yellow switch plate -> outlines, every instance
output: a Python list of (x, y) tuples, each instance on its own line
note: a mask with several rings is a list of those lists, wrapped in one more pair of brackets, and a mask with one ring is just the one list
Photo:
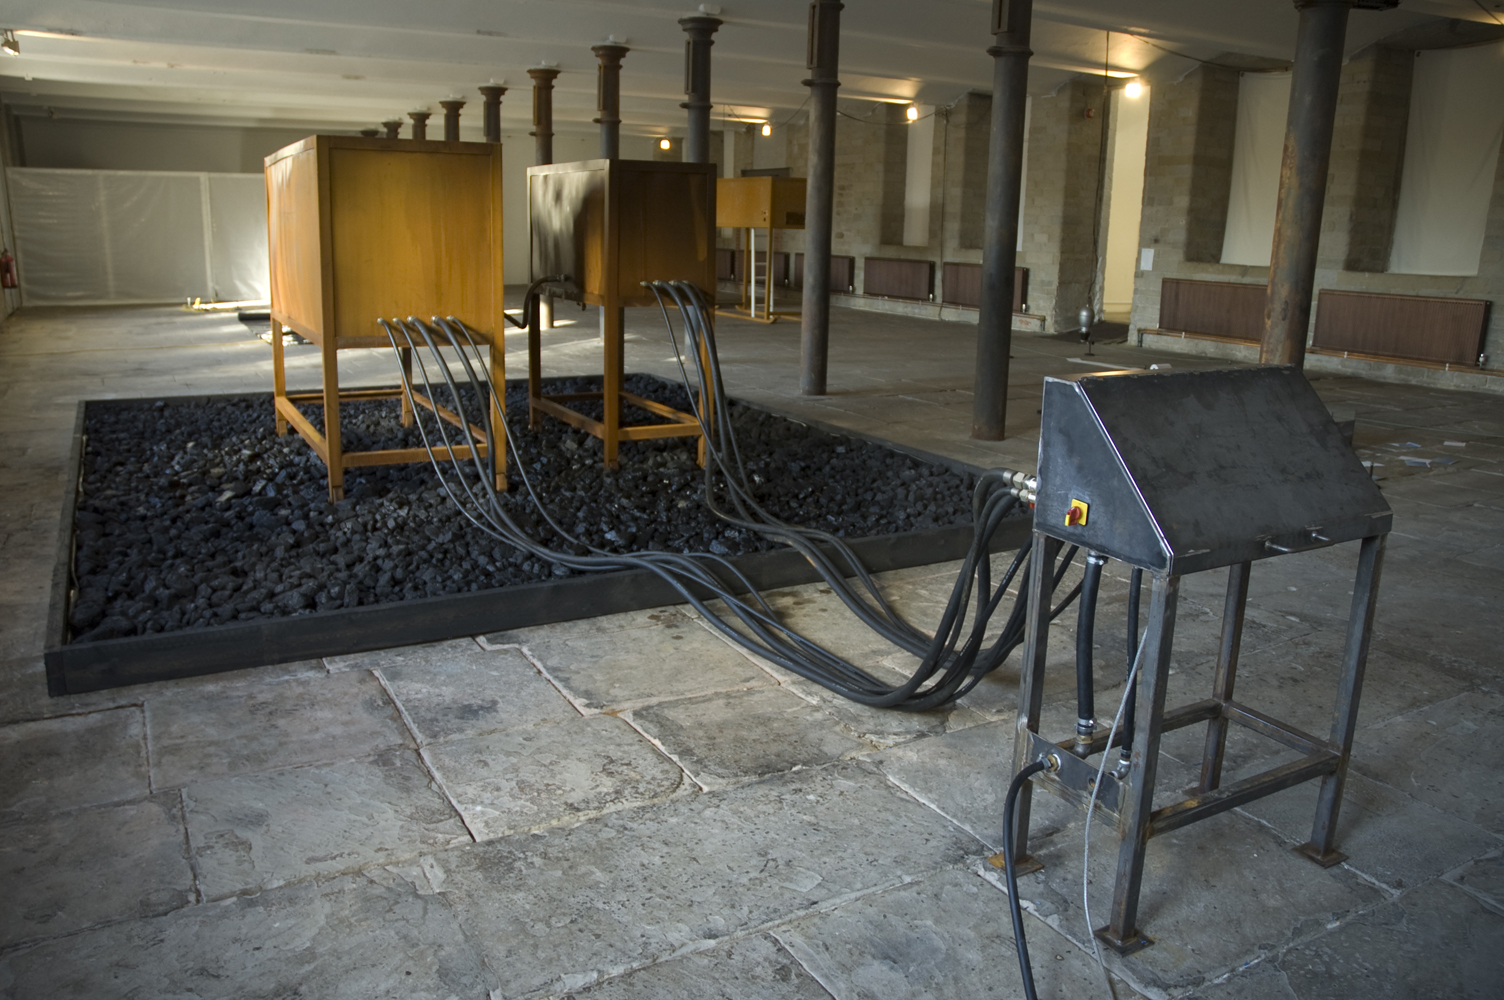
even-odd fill
[(1089, 505), (1084, 501), (1072, 498), (1065, 519), (1065, 526), (1085, 526), (1088, 520), (1089, 510)]

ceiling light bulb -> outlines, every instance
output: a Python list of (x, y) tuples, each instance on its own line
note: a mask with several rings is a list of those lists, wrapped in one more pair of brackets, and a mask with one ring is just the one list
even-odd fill
[(919, 117), (919, 111), (918, 106), (910, 105), (907, 110), (906, 114), (909, 121), (916, 121)]
[(761, 127), (761, 133), (763, 137), (770, 137), (772, 129), (770, 124), (765, 123)]
[(664, 138), (660, 140), (659, 147), (663, 150), (670, 150), (672, 146), (671, 140), (668, 138)]
[(1140, 97), (1143, 89), (1141, 83), (1135, 80), (1127, 83), (1124, 89), (1124, 93), (1126, 97), (1133, 99)]

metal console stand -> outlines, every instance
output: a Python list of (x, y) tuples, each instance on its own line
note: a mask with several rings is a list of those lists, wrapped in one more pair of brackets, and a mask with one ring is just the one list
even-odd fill
[[(1137, 924), (1147, 840), (1309, 780), (1322, 780), (1311, 840), (1296, 851), (1325, 868), (1346, 859), (1335, 847), (1335, 833), (1354, 734), (1385, 543), (1392, 519), (1388, 508), (1304, 379), (1292, 368), (1272, 368), (1162, 375), (1117, 374), (1047, 381), (1024, 658), (1021, 674), (1013, 773), (1037, 760), (1049, 759), (1053, 769), (1038, 776), (1046, 788), (1086, 809), (1099, 769), (1089, 758), (1122, 745), (1121, 730), (1108, 747), (1106, 727), (1099, 727), (1088, 747), (1075, 738), (1049, 742), (1039, 733), (1054, 569), (1063, 544), (1078, 544), (1142, 568), (1153, 579), (1149, 612), (1138, 660), (1135, 730), (1126, 775), (1106, 769), (1095, 807), (1114, 821), (1122, 839), (1110, 919), (1096, 937), (1123, 955), (1152, 944)], [(1360, 551), (1331, 731), (1326, 738), (1308, 733), (1233, 699), (1252, 561), (1357, 540)], [(1181, 575), (1222, 567), (1229, 573), (1212, 697), (1166, 711), (1166, 695)], [(1161, 735), (1202, 722), (1208, 725), (1200, 781), (1194, 794), (1170, 806), (1152, 808)], [(1302, 754), (1300, 759), (1225, 786), (1220, 781), (1229, 724), (1240, 725)], [(1024, 784), (1015, 817), (1014, 863), (1026, 866), (1031, 787)]]

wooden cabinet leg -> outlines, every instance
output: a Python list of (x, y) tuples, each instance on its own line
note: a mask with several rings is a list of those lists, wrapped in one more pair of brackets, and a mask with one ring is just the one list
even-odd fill
[(340, 426), (338, 369), (335, 339), (332, 334), (325, 334), (321, 351), (324, 436), (328, 458), (329, 492), (330, 502), (338, 502), (344, 498), (344, 469)]
[(493, 391), (489, 415), (488, 440), (488, 457), (494, 477), (495, 488), (499, 493), (507, 490), (507, 439), (504, 424), (505, 411), (504, 330), (498, 330), (493, 336), (488, 349), (488, 359), (490, 382)]
[(278, 405), (279, 401), (284, 400), (286, 396), (285, 362), (283, 340), (283, 326), (274, 318), (271, 322), (271, 343), (273, 354), (274, 384), (274, 409), (276, 433), (280, 437), (286, 436), (289, 426)]
[(612, 302), (602, 308), (602, 327), (605, 360), (603, 382), (603, 446), (605, 467), (614, 469), (618, 467), (618, 453), (621, 413), (620, 395), (624, 376), (624, 310)]

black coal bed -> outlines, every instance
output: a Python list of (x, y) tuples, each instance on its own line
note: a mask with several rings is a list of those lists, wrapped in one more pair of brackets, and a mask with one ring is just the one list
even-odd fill
[[(269, 394), (87, 401), (80, 405), (73, 458), (77, 488), (66, 504), (46, 657), (50, 690), (54, 695), (441, 639), (676, 603), (683, 599), (657, 577), (641, 571), (578, 574), (499, 543), (463, 518), (427, 464), (349, 470), (344, 502), (329, 504), (324, 466), (297, 436), (276, 437)], [(970, 541), (970, 492), (976, 470), (956, 462), (798, 421), (734, 401), (731, 418), (760, 502), (783, 519), (822, 528), (847, 539), (871, 569), (882, 570), (960, 558)], [(814, 572), (797, 553), (719, 521), (703, 503), (703, 479), (689, 438), (635, 443), (623, 449), (619, 470), (603, 469), (599, 441), (551, 419), (534, 431), (518, 421), (518, 455), (550, 513), (575, 538), (608, 550), (710, 551), (730, 558), (760, 588), (816, 580)], [(421, 445), (415, 429), (401, 427), (395, 401), (374, 401), (341, 407), (346, 447), (367, 449)], [(516, 475), (503, 503), (549, 545), (567, 545), (535, 512)], [(689, 408), (683, 386), (643, 374), (627, 379), (629, 391), (678, 408)], [(1020, 517), (1000, 531), (994, 547), (1015, 548), (1026, 535), (1028, 520)], [(508, 413), (526, 414), (525, 382), (508, 382)], [(552, 394), (589, 389), (588, 379), (555, 379), (546, 388)], [(305, 412), (320, 424), (318, 406)]]

